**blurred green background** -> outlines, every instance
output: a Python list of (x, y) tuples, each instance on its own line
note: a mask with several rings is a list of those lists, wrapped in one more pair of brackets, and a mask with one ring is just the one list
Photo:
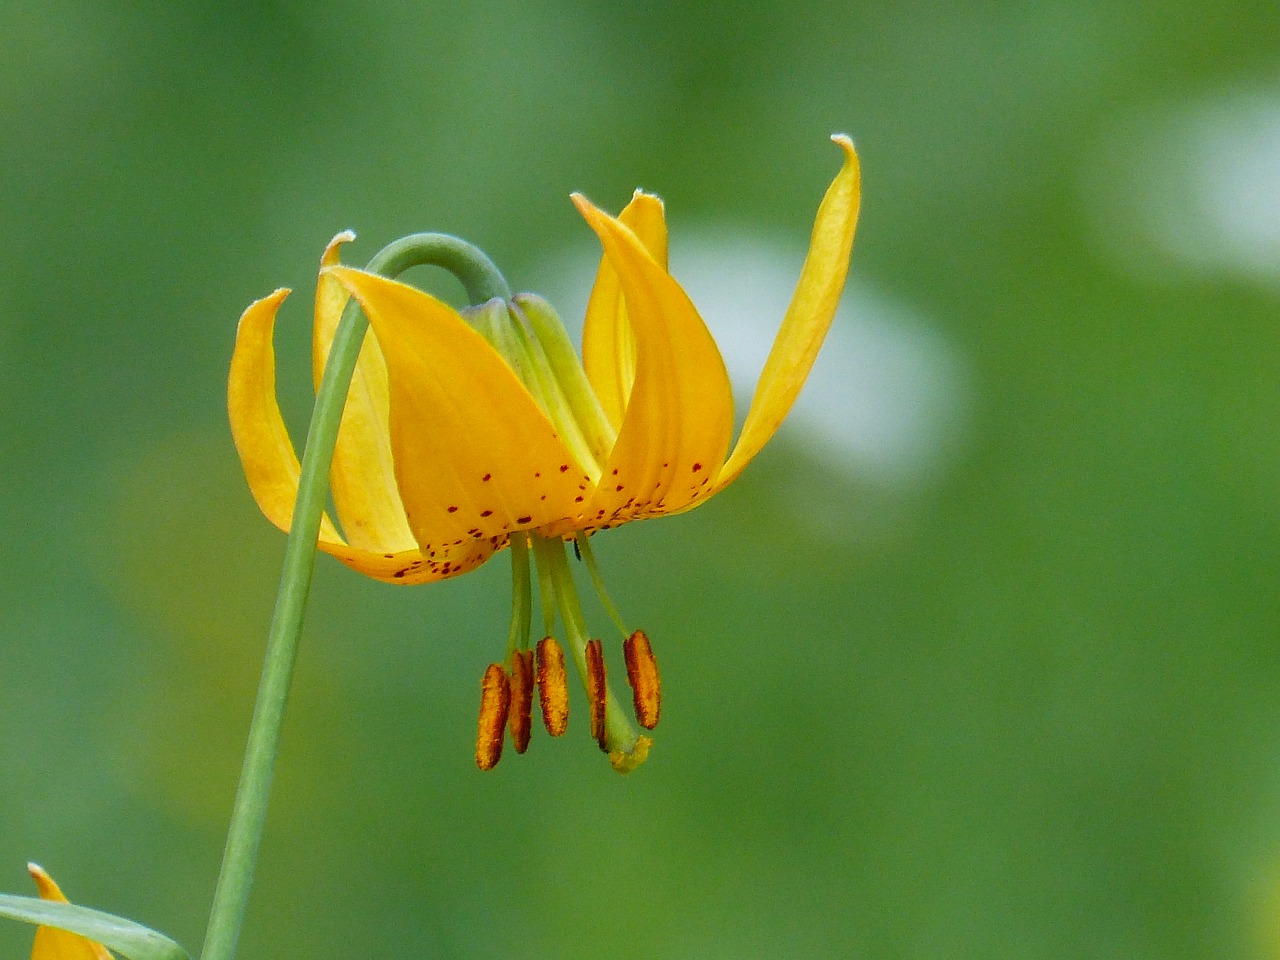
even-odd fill
[[(24, 861), (42, 862), (77, 900), (151, 923), (198, 951), (233, 793), (284, 541), (253, 507), (227, 434), (223, 390), (237, 316), (277, 285), (294, 286), (277, 339), (290, 423), (306, 423), (309, 299), (322, 245), (342, 227), (359, 231), (355, 263), (410, 230), (451, 230), (485, 247), (514, 282), (578, 311), (598, 248), (566, 199), (576, 189), (617, 210), (640, 184), (667, 199), (674, 260), (731, 353), (778, 318), (752, 319), (757, 286), (796, 275), (816, 202), (839, 165), (828, 133), (853, 134), (864, 160), (864, 205), (845, 308), (804, 409), (735, 487), (698, 512), (595, 538), (615, 601), (655, 639), (668, 697), (650, 764), (626, 780), (609, 771), (576, 715), (570, 734), (480, 775), (471, 760), (479, 676), (504, 645), (509, 592), (506, 558), (453, 583), (397, 590), (320, 562), (243, 957), (1065, 958), (1280, 957), (1280, 24), (1273, 2), (1046, 0), (1030, 4), (710, 3), (228, 4), (0, 0), (0, 328), (4, 549), (0, 593), (0, 890), (28, 892)], [(4, 923), (0, 952), (25, 957), (30, 929)]]

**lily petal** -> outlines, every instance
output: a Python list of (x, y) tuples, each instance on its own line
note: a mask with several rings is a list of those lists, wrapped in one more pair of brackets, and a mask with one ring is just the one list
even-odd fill
[(430, 559), (447, 547), (499, 549), (512, 530), (544, 528), (578, 514), (591, 491), (591, 479), (569, 452), (545, 414), (499, 354), (448, 305), (415, 288), (369, 273), (335, 265), (327, 270), (362, 303), (380, 345), (389, 370), (391, 441), (399, 490), (420, 550)]
[[(31, 956), (32, 960), (112, 960), (112, 954), (102, 945), (79, 935), (53, 927), (39, 926), (36, 932)], [(66, 903), (67, 899), (53, 879), (40, 867), (33, 863), (28, 865), (28, 871), (36, 884), (39, 896), (45, 900)]]
[(733, 451), (716, 480), (717, 491), (732, 481), (774, 435), (802, 388), (833, 319), (844, 284), (860, 205), (860, 172), (858, 158), (852, 141), (846, 135), (835, 135), (831, 138), (844, 152), (844, 165), (826, 192), (817, 214), (808, 251), (794, 295), (763, 369), (741, 433)]
[[(275, 366), (272, 336), (277, 310), (290, 291), (282, 289), (248, 307), (240, 321), (228, 384), (228, 409), (232, 433), (250, 489), (263, 514), (282, 531), (289, 532), (299, 484), (300, 465), (279, 409), (275, 388)], [(347, 545), (327, 516), (322, 516), (318, 546), (361, 573), (392, 583), (420, 583), (461, 572), (451, 568), (442, 573), (415, 549), (398, 550), (391, 546), (383, 550), (367, 550)]]
[[(635, 377), (635, 338), (627, 318), (626, 305), (619, 277), (608, 256), (603, 254), (585, 314), (583, 333), (583, 364), (588, 378), (614, 430), (620, 427)], [(667, 233), (662, 201), (656, 196), (638, 190), (617, 219), (629, 227), (652, 257), (663, 269), (667, 269)]]
[[(275, 363), (272, 337), (276, 312), (290, 291), (282, 289), (250, 305), (241, 318), (231, 364), (228, 388), (228, 410), (233, 437), (252, 493), (264, 515), (285, 533), (289, 530), (299, 482), (300, 465), (277, 402), (275, 386)], [(321, 522), (321, 539), (341, 542), (341, 538), (326, 515)]]
[[(386, 365), (375, 336), (366, 333), (344, 408), (331, 469), (330, 484), (335, 508), (346, 539), (353, 546), (377, 552), (416, 550), (416, 544), (406, 518), (395, 479), (388, 422), (389, 400)], [(339, 263), (340, 245), (355, 239), (351, 231), (338, 234), (325, 249), (317, 288), (313, 337), (313, 379), (318, 390), (335, 332), (351, 294), (322, 268)]]
[(592, 525), (606, 526), (614, 522), (675, 511), (705, 497), (727, 452), (733, 425), (732, 395), (728, 375), (715, 342), (685, 292), (628, 227), (575, 194), (574, 203), (602, 242), (605, 254), (618, 274), (636, 347), (635, 379), (617, 440), (585, 519)]

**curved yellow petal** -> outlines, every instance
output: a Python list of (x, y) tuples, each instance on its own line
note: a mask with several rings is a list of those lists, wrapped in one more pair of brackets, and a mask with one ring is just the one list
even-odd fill
[(846, 135), (836, 135), (831, 138), (844, 152), (844, 165), (828, 189), (819, 208), (814, 225), (809, 250), (793, 297), (761, 374), (753, 400), (734, 450), (716, 480), (716, 490), (730, 483), (773, 436), (801, 390), (834, 317), (847, 272), (860, 204), (860, 168), (854, 145)]
[[(275, 364), (272, 337), (276, 312), (290, 291), (282, 289), (250, 305), (240, 319), (228, 382), (228, 411), (233, 438), (251, 491), (263, 514), (282, 531), (289, 531), (299, 481), (300, 465), (280, 412), (275, 392)], [(341, 538), (326, 517), (321, 525), (321, 538), (340, 542)]]
[[(583, 330), (583, 364), (588, 378), (614, 430), (620, 427), (635, 377), (635, 338), (628, 321), (624, 297), (618, 275), (607, 255), (602, 257), (586, 311)], [(667, 266), (667, 233), (662, 201), (656, 196), (638, 190), (617, 219), (629, 227), (656, 262), (665, 270)]]
[(573, 201), (602, 242), (606, 256), (618, 274), (636, 347), (635, 380), (614, 448), (584, 520), (591, 526), (604, 526), (639, 517), (674, 512), (706, 496), (728, 449), (734, 420), (729, 378), (715, 342), (684, 291), (629, 228), (576, 194)]
[(474, 570), (507, 545), (506, 536), (495, 536), (484, 539), (469, 538), (435, 545), (427, 552), (416, 547), (406, 551), (382, 553), (358, 549), (339, 542), (320, 541), (318, 547), (358, 572), (370, 577), (390, 584), (413, 585), (446, 579)]
[[(282, 289), (248, 307), (240, 321), (228, 384), (228, 409), (232, 433), (251, 492), (266, 518), (286, 533), (290, 528), (299, 483), (300, 465), (279, 409), (275, 389), (275, 368), (272, 335), (276, 313), (289, 291)], [(431, 566), (435, 559), (423, 557), (415, 547), (403, 551), (391, 545), (382, 550), (369, 550), (347, 545), (326, 515), (321, 521), (318, 546), (360, 572), (390, 583), (419, 583), (457, 573), (451, 569), (442, 574)]]
[[(408, 524), (395, 480), (388, 422), (389, 398), (386, 366), (375, 336), (366, 334), (346, 400), (331, 469), (330, 485), (337, 516), (348, 544), (376, 552), (416, 550), (416, 543)], [(338, 263), (341, 244), (354, 240), (354, 233), (345, 230), (333, 239), (324, 252), (317, 288), (313, 334), (313, 380), (318, 389), (334, 335), (351, 294), (334, 277), (325, 273), (324, 268)]]
[(362, 304), (381, 347), (389, 371), (391, 440), (400, 494), (420, 550), (430, 559), (450, 548), (500, 549), (511, 530), (548, 528), (578, 514), (593, 485), (584, 469), (576, 462), (528, 391), (494, 349), (449, 306), (412, 287), (363, 271), (337, 266), (328, 269)]
[[(73, 933), (49, 926), (39, 926), (36, 932), (31, 956), (32, 960), (112, 960), (112, 954), (99, 943)], [(68, 901), (54, 880), (38, 865), (30, 863), (27, 870), (36, 884), (39, 895), (42, 899), (64, 903)]]

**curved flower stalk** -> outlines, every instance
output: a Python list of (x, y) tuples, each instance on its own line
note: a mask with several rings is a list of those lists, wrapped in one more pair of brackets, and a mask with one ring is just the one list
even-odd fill
[[(831, 323), (845, 279), (860, 201), (860, 167), (850, 138), (836, 135), (845, 160), (819, 207), (806, 260), (736, 443), (732, 444), (734, 407), (729, 378), (717, 346), (686, 293), (666, 269), (666, 222), (660, 199), (640, 191), (616, 218), (576, 194), (573, 200), (604, 249), (585, 320), (581, 362), (549, 303), (528, 293), (458, 311), (419, 289), (339, 263), (340, 248), (352, 235), (338, 234), (323, 254), (315, 307), (314, 366), (317, 385), (340, 317), (351, 296), (360, 303), (372, 329), (362, 348), (335, 447), (330, 487), (339, 525), (324, 517), (317, 546), (361, 573), (389, 583), (423, 583), (467, 573), (511, 545), (516, 600), (505, 665), (486, 672), (476, 760), (483, 769), (497, 762), (508, 721), (519, 751), (526, 745), (532, 675), (537, 677), (547, 730), (558, 733), (560, 708), (567, 709), (552, 647), (532, 665), (529, 554), (537, 565), (549, 641), (558, 612), (591, 707), (592, 733), (620, 771), (642, 763), (650, 741), (636, 733), (608, 690), (600, 642), (589, 638), (562, 543), (571, 539), (600, 585), (587, 537), (597, 530), (694, 508), (730, 484), (772, 437), (797, 397)], [(264, 515), (288, 531), (300, 469), (275, 399), (272, 333), (275, 314), (289, 291), (281, 290), (251, 305), (241, 319), (229, 384), (230, 421), (249, 485)], [(657, 722), (660, 689), (649, 640), (614, 616), (624, 636), (637, 716), (646, 728)]]

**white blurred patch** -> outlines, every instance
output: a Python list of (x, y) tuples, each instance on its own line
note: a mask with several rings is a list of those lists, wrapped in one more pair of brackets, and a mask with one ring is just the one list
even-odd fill
[[(810, 376), (780, 433), (802, 443), (835, 469), (884, 486), (912, 488), (932, 480), (950, 456), (967, 411), (967, 389), (961, 365), (953, 350), (926, 321), (870, 289), (853, 275), (846, 288), (840, 310)], [(718, 230), (672, 238), (671, 268), (711, 329), (729, 369), (741, 421), (792, 294), (803, 257), (803, 247)], [(570, 325), (580, 321), (599, 254), (592, 254), (586, 262), (574, 257), (565, 288), (576, 294), (554, 300)]]
[(1113, 132), (1097, 160), (1085, 169), (1085, 187), (1095, 229), (1112, 257), (1128, 269), (1148, 279), (1174, 281), (1188, 277), (1221, 276), (1248, 279), (1270, 285), (1280, 284), (1280, 90), (1224, 93), (1202, 101), (1129, 118)]

